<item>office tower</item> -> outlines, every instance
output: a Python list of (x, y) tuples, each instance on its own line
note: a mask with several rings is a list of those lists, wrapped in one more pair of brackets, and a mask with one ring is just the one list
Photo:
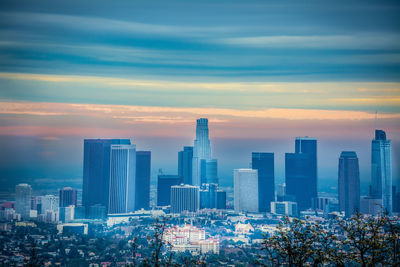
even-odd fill
[(157, 206), (167, 206), (171, 204), (170, 198), (171, 196), (171, 186), (178, 185), (179, 185), (183, 182), (183, 178), (181, 176), (177, 175), (158, 175), (157, 196)]
[(88, 214), (90, 206), (97, 205), (101, 205), (108, 209), (109, 198), (110, 166), (110, 162), (111, 144), (130, 144), (130, 139), (85, 139), (84, 143), (83, 189), (82, 196), (82, 203), (86, 208), (87, 215)]
[(203, 209), (213, 209), (217, 208), (217, 195), (218, 185), (216, 184), (203, 184), (200, 190), (200, 208)]
[(279, 183), (276, 187), (276, 201), (284, 201), (286, 200), (285, 195), (286, 197), (286, 184), (284, 183), (280, 184)]
[(134, 212), (135, 208), (136, 169), (136, 145), (115, 145), (111, 145), (110, 166), (110, 181), (109, 188), (110, 186), (109, 197), (108, 214), (114, 214)]
[(150, 207), (150, 185), (151, 163), (151, 151), (136, 151), (136, 189), (135, 210), (143, 209), (148, 210)]
[(297, 203), (299, 211), (305, 210), (311, 207), (312, 199), (317, 197), (317, 141), (315, 138), (305, 137), (297, 137), (295, 141), (295, 153), (285, 153), (285, 165), (286, 187), (286, 194), (288, 198), (293, 197)]
[(391, 150), (391, 141), (386, 139), (386, 133), (382, 130), (375, 130), (375, 138), (372, 142), (371, 165), (371, 195), (373, 198), (382, 199), (383, 207), (385, 211), (392, 215), (392, 173)]
[(16, 195), (15, 211), (19, 214), (20, 214), (22, 218), (26, 220), (30, 218), (31, 200), (32, 190), (31, 186), (27, 184), (18, 184), (15, 189)]
[(189, 146), (185, 146), (183, 151), (178, 152), (178, 175), (182, 177), (183, 177), (183, 183), (191, 185), (192, 183), (192, 177), (193, 157), (193, 147)]
[(274, 201), (275, 197), (275, 192), (274, 169), (274, 153), (266, 153), (252, 152), (252, 169), (258, 169), (258, 179), (259, 201), (259, 212), (265, 212), (270, 211), (270, 202)]
[(199, 186), (183, 185), (176, 185), (171, 187), (171, 213), (180, 213), (184, 211), (191, 212), (196, 212), (199, 208), (200, 197), (199, 192)]
[(259, 212), (258, 181), (258, 171), (251, 169), (234, 169), (234, 208), (235, 212)]
[(197, 119), (196, 134), (196, 138), (194, 141), (193, 156), (192, 179), (192, 184), (199, 186), (201, 185), (201, 160), (203, 159), (207, 160), (211, 159), (211, 149), (209, 137), (208, 119), (204, 118)]
[(284, 215), (296, 217), (298, 212), (297, 207), (297, 203), (295, 202), (286, 201), (278, 202), (272, 201), (270, 204), (271, 213), (279, 215)]
[(59, 199), (57, 196), (51, 195), (46, 195), (41, 197), (41, 214), (46, 214), (47, 211), (52, 211), (56, 213), (58, 212), (58, 207), (59, 209), (58, 203), (59, 205)]
[(77, 206), (77, 190), (70, 187), (65, 187), (59, 190), (59, 207), (67, 207), (71, 205)]
[(221, 190), (217, 190), (217, 209), (226, 209), (226, 191)]
[(360, 184), (359, 165), (357, 156), (355, 152), (351, 151), (343, 151), (340, 156), (339, 160), (338, 175), (338, 183), (339, 203), (340, 211), (344, 211), (346, 217), (350, 217), (355, 213), (360, 211)]
[(64, 222), (62, 223), (67, 223), (73, 220), (74, 220), (75, 206), (73, 205), (68, 206), (60, 207), (59, 212), (59, 221)]
[(217, 172), (218, 169), (217, 164), (218, 164), (216, 159), (212, 159), (208, 160), (207, 159), (203, 159), (202, 161), (201, 159), (201, 184), (212, 184), (210, 183), (218, 184), (218, 177)]

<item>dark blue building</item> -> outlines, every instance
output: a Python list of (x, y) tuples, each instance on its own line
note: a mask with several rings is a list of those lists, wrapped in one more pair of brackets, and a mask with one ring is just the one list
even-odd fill
[(295, 143), (295, 153), (285, 153), (285, 165), (286, 187), (286, 195), (293, 198), (297, 203), (299, 211), (311, 208), (312, 204), (312, 199), (317, 197), (317, 141), (315, 138), (305, 137), (297, 137)]
[(90, 207), (94, 205), (101, 205), (108, 211), (109, 190), (110, 172), (110, 159), (111, 145), (116, 144), (130, 144), (130, 139), (84, 139), (84, 151), (83, 174), (83, 181), (82, 204), (85, 206), (87, 215), (88, 215)]
[(274, 201), (275, 197), (275, 192), (274, 169), (274, 153), (268, 153), (252, 152), (252, 169), (258, 170), (258, 185), (259, 207), (259, 212), (270, 212), (270, 202)]
[(150, 207), (150, 184), (151, 162), (151, 151), (136, 151), (136, 186), (135, 197), (136, 195), (135, 204), (135, 209), (138, 210), (143, 209), (148, 210)]
[(178, 152), (178, 175), (182, 177), (183, 177), (183, 183), (185, 184), (192, 185), (192, 168), (193, 162), (192, 164), (193, 156), (193, 147), (189, 146), (185, 146), (183, 151)]
[(177, 175), (158, 175), (157, 194), (157, 206), (167, 206), (171, 204), (171, 186), (178, 185), (182, 184), (183, 183), (183, 179), (181, 176)]
[(355, 213), (360, 211), (360, 184), (359, 163), (358, 158), (356, 152), (350, 151), (343, 151), (340, 156), (339, 160), (338, 175), (338, 182), (339, 204), (340, 211), (344, 211), (346, 217), (350, 217)]

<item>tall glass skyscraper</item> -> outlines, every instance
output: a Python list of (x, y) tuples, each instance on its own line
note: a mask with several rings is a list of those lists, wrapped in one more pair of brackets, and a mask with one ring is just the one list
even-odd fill
[(343, 151), (340, 156), (339, 160), (338, 175), (338, 182), (339, 204), (340, 210), (345, 212), (345, 217), (350, 217), (357, 212), (360, 212), (360, 183), (359, 166), (359, 162), (356, 153), (352, 151)]
[(375, 137), (372, 141), (371, 166), (371, 194), (373, 198), (382, 199), (383, 207), (384, 211), (389, 213), (391, 216), (392, 212), (392, 173), (391, 150), (391, 141), (386, 139), (386, 133), (382, 130), (375, 130)]
[(252, 169), (258, 169), (258, 180), (259, 202), (259, 212), (269, 212), (271, 207), (270, 202), (274, 201), (275, 197), (275, 192), (274, 169), (274, 153), (266, 153), (252, 152)]
[(142, 209), (146, 209), (146, 210), (150, 208), (150, 185), (151, 163), (151, 151), (136, 151), (136, 190), (135, 197), (136, 195), (135, 204), (135, 209), (138, 210)]
[(201, 184), (212, 184), (210, 183), (218, 184), (218, 163), (216, 159), (211, 159), (207, 160), (202, 158), (200, 167), (201, 169)]
[(110, 168), (110, 182), (108, 214), (112, 214), (134, 212), (135, 208), (135, 199), (136, 177), (136, 145), (111, 145)]
[(97, 205), (101, 205), (108, 211), (109, 195), (110, 167), (110, 162), (111, 144), (130, 144), (130, 139), (84, 139), (84, 151), (83, 174), (83, 188), (82, 197), (83, 205), (86, 209), (86, 214), (88, 215), (90, 206)]
[(184, 184), (187, 184), (192, 185), (192, 177), (193, 157), (193, 147), (189, 146), (185, 146), (183, 150), (178, 153), (178, 175), (184, 178), (183, 179)]
[(295, 143), (295, 153), (285, 153), (285, 163), (286, 193), (289, 197), (293, 197), (298, 204), (298, 209), (301, 211), (310, 208), (312, 205), (312, 199), (317, 197), (317, 141), (315, 138), (305, 137), (297, 137)]
[(194, 141), (193, 157), (192, 180), (192, 184), (199, 186), (201, 185), (201, 160), (211, 160), (211, 149), (209, 137), (208, 119), (204, 118), (197, 119), (196, 134), (196, 138)]
[(23, 219), (27, 220), (30, 218), (31, 202), (32, 189), (30, 185), (26, 184), (17, 184), (15, 188), (16, 198), (15, 209), (16, 213), (19, 213)]

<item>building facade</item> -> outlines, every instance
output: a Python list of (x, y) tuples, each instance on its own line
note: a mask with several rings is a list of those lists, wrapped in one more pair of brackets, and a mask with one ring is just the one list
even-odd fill
[(136, 151), (136, 176), (135, 199), (135, 210), (143, 209), (148, 210), (150, 207), (150, 188), (151, 166), (151, 151)]
[(360, 186), (359, 163), (358, 158), (355, 152), (351, 151), (343, 151), (340, 156), (339, 160), (338, 175), (338, 183), (339, 203), (340, 211), (344, 211), (346, 217), (350, 217), (354, 214), (360, 211)]
[(27, 184), (17, 184), (15, 188), (16, 198), (15, 207), (15, 211), (19, 214), (20, 214), (23, 219), (29, 219), (30, 217), (31, 202), (32, 190), (31, 186)]
[(386, 139), (386, 133), (382, 130), (375, 130), (375, 137), (372, 141), (371, 166), (371, 197), (374, 198), (382, 199), (383, 207), (385, 211), (392, 215), (392, 170), (391, 147), (391, 141)]
[(251, 169), (234, 169), (234, 208), (235, 212), (259, 212), (258, 183), (258, 171)]
[(136, 171), (136, 145), (111, 145), (110, 164), (109, 202), (108, 207), (108, 214), (125, 213), (134, 212), (135, 208)]
[(178, 153), (178, 175), (182, 177), (183, 177), (183, 183), (186, 184), (192, 185), (192, 178), (193, 158), (193, 147), (191, 146), (185, 146), (183, 150)]
[(84, 139), (84, 151), (83, 174), (83, 179), (82, 204), (85, 206), (87, 215), (88, 215), (90, 207), (94, 205), (103, 205), (107, 211), (108, 209), (110, 187), (109, 189), (110, 177), (110, 167), (111, 145), (116, 144), (123, 144), (130, 145), (130, 139)]
[(71, 205), (77, 206), (77, 190), (70, 187), (65, 187), (59, 190), (59, 207), (67, 207)]
[(196, 139), (194, 140), (192, 168), (192, 184), (197, 186), (201, 186), (201, 160), (211, 160), (211, 147), (209, 138), (208, 119), (204, 118), (197, 119), (196, 130)]
[(198, 212), (200, 205), (200, 191), (198, 186), (184, 185), (176, 185), (171, 187), (171, 213), (180, 213), (184, 211), (191, 212)]
[(183, 182), (183, 178), (181, 176), (177, 175), (158, 175), (157, 192), (157, 206), (167, 206), (171, 204), (171, 187), (175, 185), (179, 185)]
[(268, 153), (252, 152), (252, 169), (258, 170), (258, 179), (259, 201), (259, 212), (265, 212), (270, 211), (270, 202), (275, 201), (275, 192), (274, 169), (274, 153)]
[(317, 197), (317, 141), (315, 138), (305, 137), (297, 137), (295, 141), (295, 153), (285, 153), (285, 172), (286, 194), (289, 199), (293, 199), (298, 205), (298, 210), (305, 210), (312, 207), (312, 199)]

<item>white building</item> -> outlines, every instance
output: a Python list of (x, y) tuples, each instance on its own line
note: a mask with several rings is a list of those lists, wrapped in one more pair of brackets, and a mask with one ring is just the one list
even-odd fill
[(51, 195), (46, 195), (41, 197), (41, 214), (46, 214), (47, 211), (51, 211), (58, 212), (59, 203), (59, 199), (57, 196)]
[(258, 171), (251, 169), (234, 169), (234, 208), (235, 212), (258, 212), (259, 208), (258, 207)]
[(197, 254), (201, 253), (203, 254), (208, 253), (212, 253), (219, 254), (219, 240), (211, 238), (207, 239), (205, 237), (205, 229), (200, 229), (191, 225), (186, 225), (181, 227), (177, 226), (172, 227), (165, 230), (163, 238), (165, 243), (172, 247), (172, 251), (179, 252), (183, 252), (188, 251), (193, 254)]
[(296, 202), (284, 201), (280, 202), (271, 202), (271, 213), (279, 215), (296, 216), (298, 215), (297, 204)]

